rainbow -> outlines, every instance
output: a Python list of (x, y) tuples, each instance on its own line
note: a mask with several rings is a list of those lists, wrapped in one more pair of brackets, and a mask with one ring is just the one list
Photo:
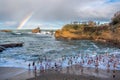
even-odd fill
[(29, 14), (25, 17), (17, 28), (18, 29), (22, 29), (22, 28), (28, 21), (32, 16), (33, 14), (33, 12)]

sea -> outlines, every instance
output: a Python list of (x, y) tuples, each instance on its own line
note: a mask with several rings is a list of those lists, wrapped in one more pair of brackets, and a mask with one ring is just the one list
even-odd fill
[[(32, 63), (34, 61), (38, 61), (39, 59), (44, 60), (46, 58), (50, 60), (54, 63), (55, 61), (60, 60), (63, 56), (67, 57), (74, 56), (80, 54), (88, 54), (92, 56), (94, 55), (101, 54), (109, 53), (110, 54), (112, 53), (116, 53), (120, 54), (120, 49), (117, 48), (113, 46), (111, 46), (104, 44), (97, 43), (89, 40), (56, 40), (54, 36), (55, 35), (47, 34), (45, 33), (50, 31), (49, 30), (45, 31), (44, 29), (41, 33), (31, 33), (31, 30), (13, 30), (13, 31), (8, 33), (4, 32), (0, 32), (0, 44), (13, 43), (18, 43), (22, 42), (24, 43), (23, 47), (8, 48), (2, 52), (0, 52), (0, 67), (13, 67), (24, 68), (28, 68), (28, 63)], [(93, 54), (94, 53), (96, 54)]]

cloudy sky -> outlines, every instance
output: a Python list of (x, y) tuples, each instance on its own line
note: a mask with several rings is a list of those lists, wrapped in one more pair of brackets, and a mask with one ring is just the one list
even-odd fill
[(86, 21), (90, 20), (97, 21), (106, 22), (110, 21), (111, 18), (115, 12), (120, 11), (120, 0), (0, 0), (0, 29), (17, 29), (21, 24), (21, 28), (23, 29), (27, 29), (34, 28), (38, 26), (43, 29), (56, 29), (60, 28), (65, 24), (70, 23), (73, 21)]

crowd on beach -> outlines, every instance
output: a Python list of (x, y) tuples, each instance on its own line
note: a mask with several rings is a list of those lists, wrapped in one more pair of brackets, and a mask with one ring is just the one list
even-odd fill
[(68, 67), (74, 65), (79, 65), (83, 67), (92, 67), (98, 69), (98, 68), (108, 70), (108, 71), (111, 70), (119, 70), (120, 68), (120, 55), (118, 54), (109, 54), (107, 53), (103, 54), (99, 54), (93, 53), (92, 55), (88, 54), (78, 54), (74, 56), (69, 56), (65, 57), (67, 56), (61, 56), (63, 57), (53, 61), (49, 59), (47, 59), (47, 56), (43, 57), (45, 58), (41, 60), (39, 57), (38, 61), (33, 61), (33, 62), (28, 64), (29, 69), (39, 70), (43, 71), (49, 69), (54, 69), (59, 70), (65, 67)]

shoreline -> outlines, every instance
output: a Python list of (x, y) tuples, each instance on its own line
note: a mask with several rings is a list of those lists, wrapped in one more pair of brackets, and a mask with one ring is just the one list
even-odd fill
[(105, 44), (111, 47), (117, 48), (120, 49), (120, 41), (112, 40), (99, 39), (95, 39), (97, 40), (92, 40), (92, 41), (97, 43), (100, 44)]
[(11, 67), (0, 67), (0, 76), (1, 80), (7, 80), (8, 78), (8, 80), (13, 77), (25, 71), (24, 69)]
[[(35, 71), (33, 70), (29, 70), (21, 68), (9, 67), (0, 67), (0, 76), (1, 80), (57, 80), (55, 79), (60, 80), (104, 80), (108, 79), (109, 80), (113, 80), (113, 76), (112, 78), (113, 74), (113, 70), (110, 70), (108, 73), (107, 70), (99, 69), (91, 68), (89, 67), (85, 68), (87, 67), (82, 67), (79, 65), (74, 65), (69, 67), (68, 67), (58, 71), (58, 70), (56, 71), (55, 69), (45, 70), (44, 72), (40, 72), (40, 70)], [(119, 73), (120, 75), (120, 70), (115, 70), (115, 78), (114, 80), (118, 80), (120, 78)]]

